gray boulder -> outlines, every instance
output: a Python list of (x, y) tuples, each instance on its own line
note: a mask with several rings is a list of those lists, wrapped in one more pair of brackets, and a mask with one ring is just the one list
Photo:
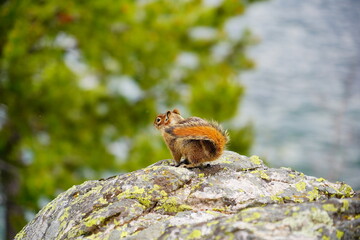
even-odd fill
[(209, 167), (189, 169), (171, 166), (173, 160), (163, 160), (143, 169), (103, 180), (89, 181), (73, 187), (61, 194), (41, 210), (32, 221), (19, 232), (15, 239), (142, 239), (360, 239), (360, 200), (349, 185), (339, 182), (333, 183), (321, 178), (312, 177), (288, 168), (269, 168), (256, 156), (246, 157), (227, 150), (219, 160), (210, 163)]

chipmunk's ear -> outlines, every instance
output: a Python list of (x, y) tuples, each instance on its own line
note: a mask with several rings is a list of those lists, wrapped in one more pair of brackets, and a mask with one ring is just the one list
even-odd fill
[(176, 114), (179, 114), (180, 116), (180, 111), (179, 110), (175, 108), (175, 110), (174, 108), (172, 112)]
[(167, 111), (166, 113), (166, 117), (165, 121), (168, 121), (169, 117), (170, 119), (171, 111)]

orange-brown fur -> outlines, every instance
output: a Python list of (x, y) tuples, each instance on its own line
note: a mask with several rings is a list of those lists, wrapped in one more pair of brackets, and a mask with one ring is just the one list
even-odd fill
[(183, 161), (186, 162), (188, 167), (195, 167), (200, 165), (205, 162), (216, 160), (222, 153), (228, 140), (228, 134), (215, 122), (210, 123), (200, 118), (195, 117), (185, 118), (181, 117), (180, 113), (176, 108), (172, 111), (167, 111), (167, 113), (158, 115), (154, 122), (155, 127), (160, 130), (164, 139), (176, 162), (180, 165)]

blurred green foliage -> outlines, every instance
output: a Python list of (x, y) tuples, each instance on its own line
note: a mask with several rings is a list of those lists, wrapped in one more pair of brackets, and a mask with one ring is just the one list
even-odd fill
[[(0, 2), (0, 149), (1, 189), (7, 211), (7, 231), (17, 231), (25, 224), (24, 211), (38, 211), (43, 200), (52, 199), (60, 192), (87, 179), (95, 179), (113, 174), (139, 169), (157, 161), (171, 156), (160, 136), (152, 127), (153, 120), (158, 113), (174, 107), (179, 107), (185, 117), (194, 115), (223, 122), (231, 133), (231, 149), (244, 154), (248, 153), (253, 135), (251, 126), (234, 127), (230, 120), (236, 115), (244, 89), (238, 78), (239, 72), (252, 68), (255, 64), (245, 56), (246, 47), (253, 43), (252, 35), (245, 30), (239, 39), (230, 38), (225, 30), (225, 23), (230, 18), (243, 14), (250, 1), (243, 0), (203, 1), (134, 0), (68, 1), (13, 0)], [(215, 50), (221, 46), (226, 46), (227, 52), (219, 57)], [(205, 3), (219, 2), (212, 6)]]

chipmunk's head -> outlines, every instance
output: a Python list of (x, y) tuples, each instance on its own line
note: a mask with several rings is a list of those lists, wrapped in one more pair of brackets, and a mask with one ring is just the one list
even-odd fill
[(168, 111), (164, 114), (160, 114), (156, 117), (154, 121), (154, 125), (157, 129), (161, 129), (167, 126), (173, 125), (178, 123), (179, 121), (183, 120), (178, 109), (175, 109), (171, 111)]

